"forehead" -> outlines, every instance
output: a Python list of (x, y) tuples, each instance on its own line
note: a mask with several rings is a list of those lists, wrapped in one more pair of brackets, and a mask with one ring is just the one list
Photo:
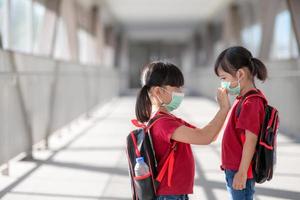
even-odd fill
[(183, 89), (182, 85), (181, 87), (171, 86), (167, 85), (166, 87), (165, 85), (165, 88), (173, 91), (179, 91), (183, 90)]
[(219, 76), (231, 76), (231, 74), (227, 72), (226, 72), (221, 68), (223, 67), (219, 67), (217, 70)]

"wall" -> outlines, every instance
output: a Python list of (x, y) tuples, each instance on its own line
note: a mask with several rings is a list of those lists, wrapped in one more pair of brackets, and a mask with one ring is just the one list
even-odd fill
[(0, 51), (0, 154), (0, 165), (22, 152), (30, 153), (32, 145), (48, 137), (51, 133), (85, 113), (88, 113), (91, 109), (108, 101), (119, 94), (118, 72), (112, 68), (110, 69), (99, 66), (85, 66), (74, 63), (60, 61), (56, 61), (51, 59), (15, 53), (7, 51)]

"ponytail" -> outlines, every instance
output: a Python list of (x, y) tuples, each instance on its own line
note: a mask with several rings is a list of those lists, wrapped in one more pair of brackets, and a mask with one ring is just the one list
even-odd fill
[(152, 110), (152, 104), (148, 93), (149, 87), (150, 86), (144, 85), (141, 89), (138, 95), (136, 102), (135, 108), (135, 112), (137, 120), (143, 123), (146, 122), (148, 122), (151, 116)]
[(253, 68), (252, 74), (254, 75), (252, 76), (256, 76), (259, 80), (264, 81), (267, 79), (268, 75), (266, 67), (262, 61), (256, 58), (250, 58), (250, 62)]

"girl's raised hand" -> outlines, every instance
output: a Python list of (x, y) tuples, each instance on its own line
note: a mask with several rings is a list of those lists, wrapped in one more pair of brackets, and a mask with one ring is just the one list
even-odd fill
[(220, 109), (228, 110), (229, 111), (231, 106), (230, 103), (228, 95), (226, 89), (222, 88), (218, 88), (217, 95), (217, 101), (220, 107)]

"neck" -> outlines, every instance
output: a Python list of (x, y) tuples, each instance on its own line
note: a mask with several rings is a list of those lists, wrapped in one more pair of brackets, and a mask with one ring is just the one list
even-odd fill
[(155, 114), (157, 112), (162, 112), (169, 113), (167, 109), (163, 106), (155, 106), (154, 109)]
[(253, 89), (256, 89), (255, 85), (251, 82), (252, 83), (247, 84), (247, 86), (242, 89), (240, 95), (243, 96), (248, 92)]

